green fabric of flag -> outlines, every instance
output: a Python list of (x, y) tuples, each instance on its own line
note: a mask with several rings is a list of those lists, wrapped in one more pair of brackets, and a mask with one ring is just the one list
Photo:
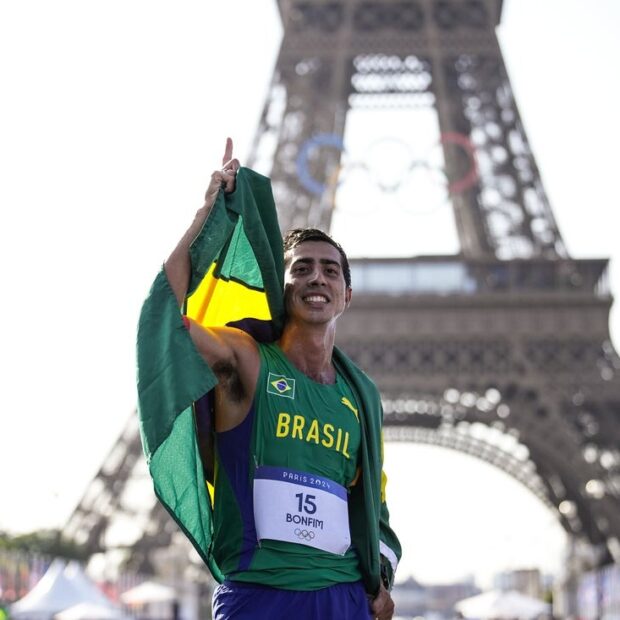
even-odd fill
[[(216, 386), (217, 379), (195, 348), (182, 321), (182, 315), (163, 268), (155, 279), (140, 315), (137, 343), (138, 381), (138, 408), (142, 443), (157, 497), (185, 533), (217, 579), (223, 579), (211, 556), (212, 528), (212, 509), (198, 446), (193, 404)], [(235, 192), (231, 194), (220, 193), (201, 231), (190, 250), (192, 268), (189, 295), (198, 288), (214, 262), (225, 279), (233, 279), (254, 289), (262, 289), (267, 297), (271, 316), (271, 332), (277, 335), (281, 329), (283, 317), (283, 268), (282, 245), (269, 179), (243, 167), (238, 172)]]

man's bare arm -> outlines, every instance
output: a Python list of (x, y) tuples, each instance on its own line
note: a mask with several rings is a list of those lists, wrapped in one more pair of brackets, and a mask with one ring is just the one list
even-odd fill
[[(234, 328), (220, 327), (207, 328), (187, 319), (186, 324), (196, 348), (215, 373), (219, 381), (216, 391), (216, 427), (218, 431), (228, 430), (241, 422), (247, 413), (253, 396), (260, 363), (257, 346), (253, 339), (246, 333)], [(180, 307), (184, 304), (191, 275), (191, 266), (189, 248), (200, 232), (221, 189), (228, 193), (235, 190), (235, 178), (239, 165), (238, 159), (232, 159), (233, 141), (228, 137), (223, 161), (223, 169), (212, 173), (210, 183), (205, 195), (205, 203), (197, 212), (194, 220), (164, 265), (165, 272)]]
[(187, 293), (191, 271), (189, 248), (200, 232), (211, 210), (219, 192), (222, 187), (227, 194), (235, 190), (235, 176), (239, 166), (239, 161), (232, 158), (233, 145), (232, 140), (227, 138), (222, 170), (214, 171), (211, 176), (211, 180), (205, 195), (205, 201), (202, 207), (198, 210), (192, 223), (164, 264), (166, 275), (175, 294), (179, 307), (183, 306)]
[(260, 361), (257, 344), (251, 336), (239, 329), (226, 327), (206, 328), (188, 319), (186, 323), (193, 341), (199, 352), (215, 373), (219, 382), (216, 388), (216, 430), (220, 432), (232, 429), (245, 419), (253, 399), (260, 366)]

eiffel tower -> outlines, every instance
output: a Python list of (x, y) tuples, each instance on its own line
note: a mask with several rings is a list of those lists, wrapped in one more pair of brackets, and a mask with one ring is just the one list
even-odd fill
[[(503, 0), (278, 0), (284, 36), (248, 165), (271, 176), (283, 230), (295, 226), (331, 227), (336, 181), (342, 169), (347, 113), (362, 108), (412, 109), (421, 105), (434, 109), (438, 119), (449, 200), (453, 209), (461, 249), (460, 254), (427, 258), (351, 259), (356, 300), (341, 320), (337, 342), (377, 381), (384, 399), (386, 438), (430, 444), (461, 451), (488, 462), (520, 481), (553, 511), (568, 534), (592, 548), (595, 566), (620, 557), (620, 361), (610, 341), (608, 319), (612, 298), (606, 284), (607, 260), (575, 260), (568, 255), (543, 187), (511, 89), (495, 30), (501, 19)], [(144, 532), (131, 547), (135, 567), (145, 570), (153, 567), (152, 553), (173, 543), (179, 532), (157, 503), (138, 525), (136, 508), (127, 499), (134, 480), (145, 477), (136, 422), (132, 420), (68, 523), (66, 533), (96, 551), (109, 547), (111, 515), (123, 514)]]
[(433, 106), (438, 118), (448, 184), (461, 248), (461, 254), (420, 259), (353, 259), (352, 266), (356, 299), (339, 324), (338, 342), (376, 380), (384, 397), (387, 437), (449, 447), (484, 459), (517, 478), (553, 510), (570, 536), (583, 537), (600, 550), (600, 558), (618, 557), (620, 533), (620, 387), (618, 357), (612, 346), (607, 325), (612, 296), (606, 286), (606, 260), (577, 260), (569, 257), (545, 193), (512, 92), (495, 30), (501, 19), (502, 0), (280, 0), (279, 7), (284, 27), (284, 38), (255, 141), (251, 166), (270, 154), (272, 161), (271, 176), (283, 228), (311, 225), (329, 229), (333, 210), (333, 180), (340, 166), (347, 113), (356, 108)]

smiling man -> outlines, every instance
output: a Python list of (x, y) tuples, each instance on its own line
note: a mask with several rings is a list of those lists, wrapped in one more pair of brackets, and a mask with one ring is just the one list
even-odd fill
[[(195, 348), (217, 377), (214, 402), (215, 486), (213, 506), (213, 557), (225, 579), (214, 592), (213, 613), (215, 620), (243, 619), (391, 619), (395, 608), (388, 592), (401, 548), (389, 525), (384, 499), (385, 481), (381, 474), (381, 412), (379, 395), (373, 383), (335, 348), (336, 322), (352, 301), (350, 267), (343, 249), (326, 234), (316, 229), (295, 229), (284, 238), (284, 328), (274, 342), (259, 343), (247, 332), (232, 326), (208, 327), (185, 317), (184, 322)], [(239, 162), (232, 158), (232, 142), (228, 139), (223, 169), (213, 173), (202, 209), (165, 264), (165, 275), (180, 308), (185, 304), (192, 267), (189, 248), (203, 228), (219, 193), (234, 193)]]

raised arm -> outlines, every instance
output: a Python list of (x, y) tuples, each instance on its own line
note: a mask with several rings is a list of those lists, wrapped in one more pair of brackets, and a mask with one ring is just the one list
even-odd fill
[(201, 230), (217, 197), (218, 193), (222, 188), (226, 193), (231, 193), (235, 188), (236, 173), (240, 165), (238, 160), (232, 158), (233, 144), (231, 139), (227, 138), (225, 151), (222, 163), (222, 169), (213, 172), (205, 196), (204, 204), (197, 212), (194, 220), (164, 264), (166, 275), (175, 294), (179, 307), (183, 305), (186, 297), (190, 279), (191, 268), (189, 250), (190, 246)]
[[(216, 429), (220, 431), (228, 430), (241, 422), (247, 414), (253, 396), (260, 363), (256, 343), (248, 334), (238, 329), (226, 327), (204, 327), (189, 319), (185, 319), (186, 326), (197, 349), (216, 375), (219, 381), (217, 386)], [(227, 139), (222, 169), (213, 172), (205, 197), (204, 205), (198, 210), (192, 223), (164, 265), (165, 272), (176, 298), (180, 309), (184, 304), (191, 276), (191, 266), (189, 248), (202, 229), (221, 188), (227, 193), (234, 192), (236, 173), (239, 168), (239, 161), (232, 158), (233, 140)]]

